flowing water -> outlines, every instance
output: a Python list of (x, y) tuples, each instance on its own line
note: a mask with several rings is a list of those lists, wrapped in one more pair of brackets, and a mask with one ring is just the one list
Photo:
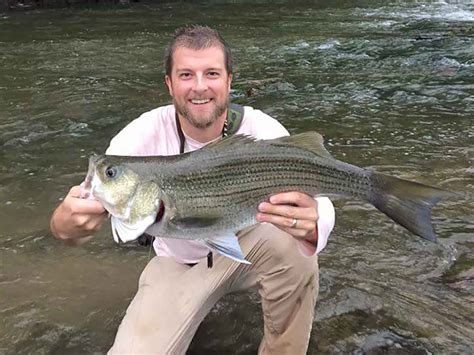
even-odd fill
[[(436, 206), (433, 219), (440, 239), (436, 245), (415, 237), (369, 206), (353, 200), (336, 200), (337, 223), (328, 246), (320, 257), (321, 285), (309, 353), (400, 354), (457, 354), (474, 352), (474, 201), (474, 3), (467, 1), (430, 2), (416, 1), (296, 1), (291, 2), (199, 1), (162, 4), (139, 3), (129, 7), (54, 9), (0, 13), (0, 354), (53, 353), (104, 353), (110, 346), (123, 313), (135, 291), (140, 272), (151, 256), (150, 249), (133, 244), (115, 246), (108, 225), (87, 245), (76, 248), (64, 246), (48, 235), (49, 215), (71, 186), (81, 182), (87, 169), (87, 157), (93, 152), (103, 152), (112, 136), (140, 113), (171, 101), (163, 83), (162, 52), (174, 28), (187, 23), (204, 23), (216, 27), (233, 46), (238, 68), (231, 93), (234, 101), (258, 107), (281, 121), (292, 133), (316, 129), (326, 137), (328, 149), (339, 159), (387, 173), (456, 191), (462, 196)], [(262, 319), (256, 294), (231, 295), (220, 301), (199, 329), (190, 349), (189, 354), (255, 354), (261, 336)]]

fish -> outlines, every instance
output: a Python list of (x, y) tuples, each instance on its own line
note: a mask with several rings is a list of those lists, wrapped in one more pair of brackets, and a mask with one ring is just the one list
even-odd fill
[(317, 132), (311, 131), (270, 140), (259, 140), (243, 135), (234, 135), (207, 145), (199, 150), (179, 155), (134, 157), (126, 156), (94, 155), (89, 158), (89, 168), (84, 184), (86, 193), (100, 201), (111, 216), (112, 233), (116, 242), (134, 240), (145, 233), (156, 237), (200, 240), (211, 249), (239, 262), (248, 263), (242, 253), (236, 236), (237, 232), (256, 223), (257, 206), (275, 193), (297, 191), (313, 196), (332, 196), (337, 195), (355, 198), (369, 203), (414, 234), (430, 241), (437, 241), (431, 221), (431, 209), (440, 199), (454, 197), (453, 193), (442, 189), (399, 178), (356, 166), (336, 159), (325, 149), (323, 137)]

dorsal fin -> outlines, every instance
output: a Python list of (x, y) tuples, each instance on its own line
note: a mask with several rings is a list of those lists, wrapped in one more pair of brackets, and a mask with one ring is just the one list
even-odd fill
[(322, 157), (334, 159), (324, 147), (324, 139), (319, 133), (312, 131), (289, 136), (286, 136), (269, 140), (257, 140), (254, 138), (247, 135), (235, 135), (210, 143), (201, 149), (221, 149), (233, 146), (240, 146), (257, 142), (263, 145), (290, 146), (300, 148), (312, 152), (312, 153)]
[(267, 142), (273, 145), (286, 145), (296, 147), (307, 150), (322, 157), (334, 159), (324, 146), (324, 140), (322, 136), (318, 132), (311, 131), (289, 136), (281, 137), (276, 139), (270, 140)]

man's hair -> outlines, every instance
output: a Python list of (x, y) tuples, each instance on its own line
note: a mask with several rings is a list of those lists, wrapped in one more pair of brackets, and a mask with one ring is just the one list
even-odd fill
[(165, 73), (170, 77), (173, 63), (173, 54), (178, 47), (183, 47), (195, 50), (205, 49), (217, 46), (223, 50), (226, 70), (228, 74), (233, 73), (233, 62), (230, 48), (229, 46), (217, 31), (207, 26), (195, 25), (189, 25), (177, 29), (174, 34), (172, 39), (165, 51), (164, 61), (165, 65)]

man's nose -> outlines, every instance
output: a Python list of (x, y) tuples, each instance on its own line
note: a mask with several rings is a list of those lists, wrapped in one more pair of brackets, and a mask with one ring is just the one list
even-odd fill
[(198, 92), (202, 92), (207, 90), (207, 88), (208, 88), (206, 79), (204, 75), (197, 75), (195, 76), (194, 91)]

